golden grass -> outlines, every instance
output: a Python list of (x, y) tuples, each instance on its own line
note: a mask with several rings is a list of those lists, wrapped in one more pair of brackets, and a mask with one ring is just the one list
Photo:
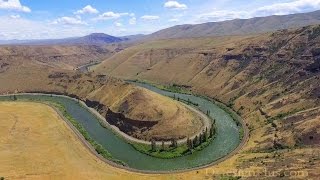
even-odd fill
[(101, 161), (89, 152), (82, 144), (64, 121), (60, 119), (55, 111), (47, 106), (35, 103), (6, 103), (0, 102), (0, 125), (1, 129), (0, 134), (0, 175), (10, 179), (122, 179), (126, 177), (144, 178), (144, 175), (134, 175), (119, 169), (115, 169)]

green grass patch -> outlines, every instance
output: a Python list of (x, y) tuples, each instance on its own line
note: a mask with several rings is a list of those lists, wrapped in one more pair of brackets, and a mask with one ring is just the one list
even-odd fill
[(140, 144), (132, 144), (132, 145), (136, 150), (140, 152), (148, 155), (154, 157), (164, 159), (169, 159), (183, 156), (190, 153), (189, 150), (186, 145), (183, 145), (176, 148), (169, 147), (164, 150), (163, 150), (160, 148), (157, 149), (159, 150), (153, 151), (152, 150), (150, 145)]

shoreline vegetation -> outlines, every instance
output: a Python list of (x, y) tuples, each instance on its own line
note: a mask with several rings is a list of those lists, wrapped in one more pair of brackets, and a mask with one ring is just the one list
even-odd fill
[[(207, 147), (215, 138), (214, 134), (213, 136), (203, 140), (202, 143), (199, 138), (191, 140), (189, 140), (187, 144), (183, 144), (179, 146), (175, 146), (174, 144), (168, 145), (155, 146), (151, 144), (152, 145), (136, 144), (131, 144), (134, 148), (135, 149), (140, 152), (153, 157), (164, 159), (170, 159), (180, 157), (187, 155), (189, 155), (197, 151), (200, 151)], [(199, 143), (195, 146), (194, 143)]]
[[(114, 158), (102, 145), (98, 143), (94, 140), (80, 123), (79, 123), (68, 113), (63, 105), (57, 102), (48, 100), (42, 101), (43, 100), (29, 99), (27, 101), (44, 103), (54, 107), (59, 111), (60, 111), (61, 115), (73, 125), (77, 130), (84, 138), (94, 149), (96, 152), (104, 158), (106, 159), (122, 166), (126, 166), (128, 165), (124, 162), (120, 160)], [(15, 95), (14, 95), (10, 97), (11, 102), (12, 101), (20, 101), (22, 102), (26, 100), (24, 99), (17, 99), (19, 98)]]

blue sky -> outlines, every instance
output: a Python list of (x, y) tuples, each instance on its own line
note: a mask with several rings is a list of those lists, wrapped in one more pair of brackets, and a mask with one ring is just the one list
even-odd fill
[(320, 9), (320, 0), (258, 0), (254, 1), (238, 0), (151, 0), (49, 0), (0, 0), (0, 40), (17, 39), (45, 39), (70, 37), (86, 35), (95, 32), (100, 32), (118, 36), (137, 34), (141, 33), (146, 34), (168, 27), (181, 24), (194, 24), (208, 22), (214, 22), (239, 18), (247, 18), (274, 15), (281, 15), (295, 13), (308, 12)]

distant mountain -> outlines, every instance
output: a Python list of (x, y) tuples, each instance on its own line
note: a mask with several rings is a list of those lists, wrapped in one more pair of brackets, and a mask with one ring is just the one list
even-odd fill
[(148, 35), (142, 35), (142, 34), (117, 37), (101, 33), (95, 33), (82, 37), (77, 37), (62, 39), (33, 40), (16, 40), (0, 41), (0, 44), (9, 44), (52, 45), (73, 44), (100, 45), (112, 43), (126, 42), (130, 43), (140, 41), (144, 41), (160, 39), (189, 38), (219, 36), (234, 35), (242, 35), (255, 34), (275, 31), (277, 30), (293, 28), (297, 28), (310, 25), (320, 24), (320, 10), (312, 12), (278, 16), (259, 17), (248, 19), (238, 19), (219, 22), (213, 22), (191, 25), (192, 24), (179, 25), (158, 31)]
[(74, 40), (70, 40), (70, 43), (77, 44), (104, 44), (115, 43), (120, 42), (125, 40), (127, 40), (122, 38), (116, 37), (102, 33), (94, 33), (83, 37), (72, 39)]
[(29, 43), (35, 40), (17, 40), (13, 39), (15, 40), (0, 40), (0, 45), (13, 44), (20, 44)]
[(145, 37), (147, 35), (141, 34), (138, 34), (134, 35), (122, 36), (121, 38), (126, 40), (133, 41), (139, 40)]
[(113, 43), (116, 43), (130, 40), (127, 38), (122, 38), (109, 35), (102, 33), (95, 33), (82, 37), (77, 37), (61, 39), (55, 39), (35, 40), (14, 40), (0, 41), (0, 44), (14, 44), (33, 45), (101, 45)]
[(214, 36), (235, 35), (241, 35), (261, 33), (284, 29), (300, 27), (310, 25), (320, 24), (320, 11), (314, 11), (316, 12), (278, 16), (258, 17), (250, 19), (238, 19), (220, 22), (213, 22), (201, 24), (193, 25), (180, 25), (161, 30), (145, 37), (144, 39), (147, 40), (160, 39), (181, 38), (204, 37)]

